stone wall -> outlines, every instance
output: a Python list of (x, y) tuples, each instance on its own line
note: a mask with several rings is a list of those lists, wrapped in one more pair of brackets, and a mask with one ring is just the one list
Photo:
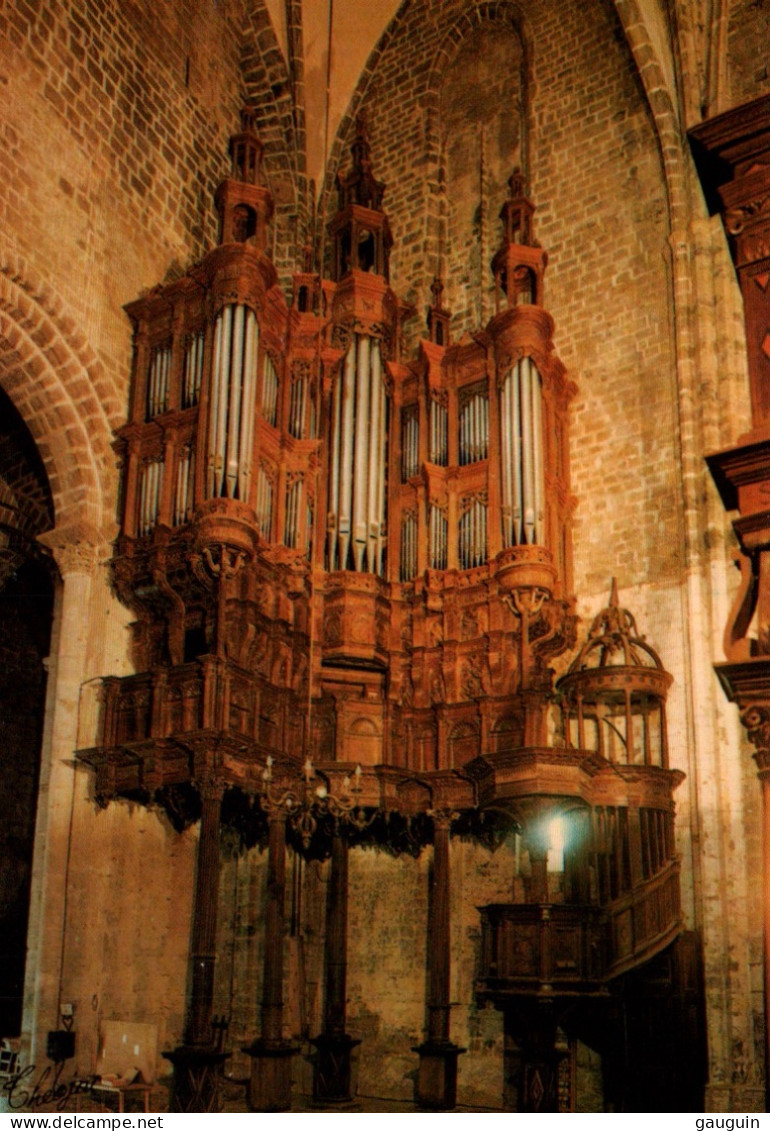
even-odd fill
[(729, 6), (727, 58), (728, 74), (728, 105), (733, 106), (770, 92), (770, 8), (760, 0), (735, 0)]

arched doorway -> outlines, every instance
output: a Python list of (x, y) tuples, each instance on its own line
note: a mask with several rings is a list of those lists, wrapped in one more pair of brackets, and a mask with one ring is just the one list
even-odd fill
[(46, 685), (46, 667), (51, 635), (55, 566), (36, 541), (38, 535), (54, 527), (54, 510), (48, 481), (38, 452), (26, 426), (5, 393), (0, 390), (0, 812), (4, 815), (0, 827), (0, 1038), (20, 1035), (32, 861)]

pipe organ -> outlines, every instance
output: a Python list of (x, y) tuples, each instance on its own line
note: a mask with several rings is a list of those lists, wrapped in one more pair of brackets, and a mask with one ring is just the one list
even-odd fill
[[(130, 413), (115, 442), (122, 467), (122, 516), (112, 567), (119, 596), (134, 610), (134, 676), (106, 681), (101, 746), (81, 755), (96, 770), (99, 797), (169, 798), (169, 790), (206, 783), (206, 828), (216, 830), (216, 799), (225, 787), (255, 799), (275, 777), (286, 790), (298, 789), (304, 760), (322, 768), (329, 791), (348, 789), (356, 763), (357, 812), (396, 811), (407, 817), (503, 810), (518, 833), (531, 875), (527, 902), (483, 909), (484, 950), (479, 994), (497, 1003), (554, 987), (540, 976), (550, 954), (523, 980), (504, 964), (554, 895), (546, 868), (548, 823), (567, 813), (573, 833), (564, 850), (565, 887), (575, 904), (565, 919), (564, 937), (587, 937), (605, 966), (576, 973), (565, 994), (587, 993), (671, 943), (678, 928), (678, 890), (672, 850), (672, 791), (679, 778), (668, 770), (664, 704), (667, 679), (658, 662), (637, 664), (645, 649), (614, 604), (563, 682), (563, 742), (553, 746), (554, 658), (574, 645), (576, 634), (571, 571), (571, 498), (567, 442), (569, 403), (576, 390), (552, 348), (553, 320), (543, 306), (546, 254), (532, 238), (533, 211), (517, 172), (501, 213), (504, 242), (491, 263), (498, 290), (498, 312), (476, 333), (454, 343), (440, 280), (434, 280), (425, 336), (410, 356), (404, 350), (405, 327), (417, 313), (396, 296), (389, 283), (391, 236), (363, 122), (358, 123), (350, 171), (338, 179), (339, 207), (329, 226), (331, 279), (313, 270), (311, 251), (294, 278), (289, 306), (267, 251), (272, 198), (261, 182), (262, 148), (249, 110), (231, 144), (232, 168), (216, 194), (222, 242), (185, 276), (128, 304), (135, 335)], [(265, 989), (270, 1025), (249, 1054), (273, 1065), (273, 1084), (252, 1081), (252, 1097), (289, 1085), (276, 1063), (290, 1054), (280, 1041), (280, 907), (269, 967), (279, 984)], [(420, 1088), (446, 1107), (459, 1052), (438, 1020), (421, 1052)], [(660, 930), (616, 954), (600, 933), (603, 915), (623, 915), (638, 897)], [(197, 980), (189, 1035), (198, 1052), (175, 1051), (175, 1068), (198, 1056), (213, 983)], [(449, 1018), (444, 968), (431, 982), (435, 1018)], [(586, 659), (624, 646), (630, 649), (624, 670)], [(449, 816), (441, 831), (441, 875), (448, 876)], [(271, 843), (282, 846), (284, 814), (271, 814)], [(325, 835), (314, 818), (302, 835)], [(217, 885), (203, 876), (200, 899)]]

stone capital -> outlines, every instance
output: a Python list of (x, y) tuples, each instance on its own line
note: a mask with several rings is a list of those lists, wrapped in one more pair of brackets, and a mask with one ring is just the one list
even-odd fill
[(104, 560), (109, 554), (108, 540), (99, 530), (87, 523), (57, 527), (38, 536), (37, 541), (50, 551), (63, 578), (70, 574), (93, 574), (100, 561)]

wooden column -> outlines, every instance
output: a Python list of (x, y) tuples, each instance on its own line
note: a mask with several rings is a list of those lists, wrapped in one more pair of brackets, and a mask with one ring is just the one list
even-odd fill
[(556, 1019), (553, 1001), (547, 998), (520, 1002), (519, 1009), (505, 1011), (505, 1031), (508, 1045), (512, 1043), (519, 1049), (518, 1110), (527, 1113), (558, 1112), (558, 1084), (559, 1066), (564, 1054), (556, 1049)]
[(210, 1045), (212, 1041), (211, 1023), (216, 950), (217, 909), (220, 865), (219, 855), (220, 812), (223, 789), (219, 782), (210, 782), (201, 787), (201, 819), (198, 849), (196, 884), (193, 908), (193, 923), (191, 947), (192, 976), (190, 997), (185, 1032), (185, 1044), (190, 1045)]
[(336, 829), (332, 841), (332, 850), (326, 906), (326, 934), (324, 964), (324, 1017), (323, 1032), (312, 1042), (317, 1051), (314, 1061), (313, 1088), (314, 1099), (319, 1103), (330, 1104), (349, 1103), (352, 1098), (351, 1073), (351, 1052), (360, 1042), (350, 1037), (346, 1032), (347, 917), (348, 909), (348, 842)]
[(434, 816), (434, 835), (433, 866), (430, 885), (427, 948), (428, 965), (427, 1040), (416, 1049), (420, 1058), (415, 1101), (421, 1107), (433, 1110), (452, 1110), (456, 1104), (457, 1059), (464, 1049), (452, 1043), (450, 1039), (450, 835), (451, 815), (447, 812), (437, 812)]
[(227, 1056), (213, 1040), (212, 1014), (215, 964), (220, 857), (219, 844), (221, 803), (224, 787), (216, 778), (199, 783), (201, 802), (201, 821), (198, 846), (196, 882), (194, 895), (191, 946), (191, 986), (183, 1045), (163, 1055), (174, 1065), (174, 1078), (169, 1110), (192, 1113), (219, 1111), (219, 1086), (222, 1065)]
[(283, 1037), (283, 987), (285, 898), (286, 874), (285, 811), (279, 809), (269, 814), (268, 868), (265, 913), (265, 939), (261, 1017), (261, 1037), (245, 1050), (252, 1058), (248, 1104), (256, 1111), (287, 1111), (291, 1105), (291, 1059), (297, 1048)]

